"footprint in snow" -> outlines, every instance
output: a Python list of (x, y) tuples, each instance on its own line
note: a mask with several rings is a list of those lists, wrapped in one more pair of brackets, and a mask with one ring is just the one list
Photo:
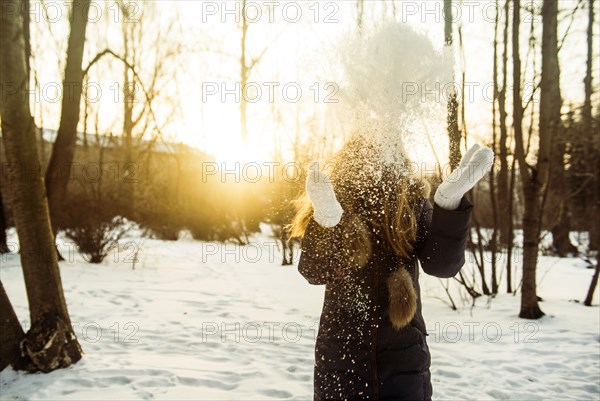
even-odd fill
[(266, 396), (281, 399), (288, 398), (292, 397), (292, 394), (286, 391), (279, 390), (273, 389), (267, 389), (265, 390), (260, 390), (259, 393)]

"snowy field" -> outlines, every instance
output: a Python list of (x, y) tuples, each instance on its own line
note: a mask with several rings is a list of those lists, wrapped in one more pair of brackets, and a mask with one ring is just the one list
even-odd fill
[[(7, 369), (0, 373), (0, 396), (2, 400), (43, 399), (99, 400), (106, 399), (312, 400), (313, 350), (324, 288), (308, 285), (294, 267), (282, 267), (276, 242), (265, 233), (253, 237), (253, 244), (243, 248), (230, 244), (202, 243), (185, 237), (174, 243), (133, 237), (99, 266), (88, 264), (72, 249), (65, 252), (67, 260), (61, 263), (61, 272), (70, 314), (85, 355), (75, 366), (48, 374), (23, 374)], [(598, 305), (600, 294), (595, 294), (593, 307), (587, 308), (575, 301), (584, 299), (592, 273), (581, 260), (541, 257), (539, 272), (539, 295), (545, 300), (540, 304), (547, 316), (537, 322), (518, 319), (519, 297), (503, 294), (493, 299), (481, 296), (474, 307), (458, 293), (453, 283), (451, 290), (460, 310), (452, 311), (448, 306), (442, 280), (421, 276), (424, 313), (429, 333), (428, 341), (431, 349), (434, 400), (600, 400), (600, 315)], [(18, 255), (2, 255), (1, 279), (25, 328), (28, 323), (27, 301)], [(137, 249), (139, 259), (132, 269), (131, 259)], [(468, 263), (463, 270), (468, 273), (472, 267)]]

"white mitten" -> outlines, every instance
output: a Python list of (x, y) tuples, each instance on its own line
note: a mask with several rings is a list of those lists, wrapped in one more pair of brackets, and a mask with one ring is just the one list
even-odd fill
[(441, 208), (449, 210), (455, 210), (459, 205), (464, 194), (474, 187), (477, 182), (484, 176), (491, 167), (493, 163), (494, 155), (493, 151), (489, 148), (475, 144), (467, 151), (461, 160), (459, 167), (452, 172), (439, 186), (434, 196), (435, 203)]
[(335, 195), (333, 187), (328, 177), (320, 171), (317, 161), (310, 164), (306, 185), (306, 193), (313, 205), (314, 212), (313, 217), (316, 222), (323, 227), (328, 228), (334, 227), (340, 222), (343, 212), (343, 210)]

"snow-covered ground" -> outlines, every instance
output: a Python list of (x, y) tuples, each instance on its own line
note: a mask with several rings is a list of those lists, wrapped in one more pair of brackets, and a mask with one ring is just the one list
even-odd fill
[[(84, 357), (76, 366), (46, 374), (26, 374), (7, 369), (0, 374), (0, 396), (1, 400), (24, 399), (191, 399), (248, 400), (281, 399), (312, 400), (313, 350), (324, 288), (308, 285), (294, 267), (282, 267), (276, 242), (265, 233), (253, 238), (253, 244), (245, 247), (196, 241), (186, 238), (171, 242), (133, 237), (99, 266), (88, 264), (72, 249), (66, 252), (67, 261), (61, 263), (61, 274), (72, 320), (85, 353)], [(574, 301), (584, 298), (592, 273), (580, 260), (541, 257), (539, 272), (539, 293), (546, 316), (536, 322), (518, 319), (519, 296), (502, 294), (493, 299), (481, 296), (473, 309), (452, 282), (451, 291), (460, 310), (452, 311), (446, 304), (448, 299), (442, 286), (446, 281), (422, 275), (422, 292), (431, 352), (434, 399), (469, 400), (501, 399), (534, 400), (600, 399), (600, 333), (599, 292), (595, 294), (593, 308)], [(28, 320), (27, 302), (18, 255), (2, 255), (1, 279), (25, 328)], [(131, 258), (137, 249), (139, 260), (132, 269)], [(468, 274), (472, 267), (469, 261), (463, 270)]]

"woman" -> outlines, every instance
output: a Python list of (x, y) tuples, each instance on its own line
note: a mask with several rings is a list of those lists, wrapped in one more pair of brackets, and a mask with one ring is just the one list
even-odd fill
[(459, 167), (438, 188), (434, 197), (435, 207), (428, 200), (428, 185), (406, 173), (407, 160), (386, 160), (381, 150), (364, 139), (353, 139), (336, 155), (331, 183), (315, 163), (311, 164), (306, 185), (306, 194), (292, 225), (292, 236), (303, 237), (302, 250), (298, 270), (311, 284), (327, 286), (316, 344), (314, 380), (314, 400), (431, 400), (430, 355), (425, 338), (427, 334), (421, 311), (417, 259), (427, 274), (439, 277), (453, 277), (462, 267), (472, 205), (463, 195), (487, 172), (493, 160), (493, 151), (474, 145), (464, 156)]

